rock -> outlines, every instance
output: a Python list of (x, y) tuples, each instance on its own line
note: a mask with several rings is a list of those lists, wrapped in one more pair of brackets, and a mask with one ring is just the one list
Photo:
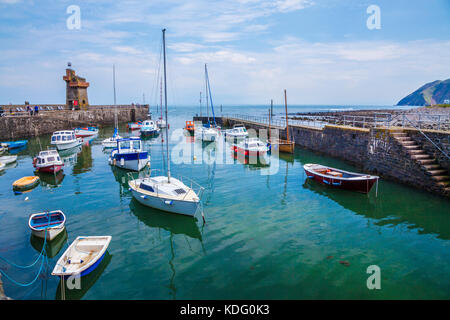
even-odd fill
[(6, 296), (3, 289), (3, 283), (1, 279), (1, 273), (0, 276), (0, 300), (12, 300), (12, 299)]

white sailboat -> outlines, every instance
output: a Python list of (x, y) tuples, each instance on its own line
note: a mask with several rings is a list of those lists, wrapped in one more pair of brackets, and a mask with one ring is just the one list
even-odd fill
[(114, 132), (113, 136), (103, 140), (102, 145), (105, 148), (115, 148), (117, 145), (117, 141), (123, 138), (118, 134), (118, 124), (117, 113), (116, 98), (115, 77), (115, 65), (113, 65), (113, 78), (114, 98), (114, 102), (115, 110), (114, 121), (115, 125)]
[[(208, 122), (204, 125), (195, 130), (195, 134), (197, 138), (203, 140), (201, 141), (207, 142), (218, 141), (220, 133), (220, 127), (217, 126), (215, 119), (214, 111), (211, 92), (208, 73), (207, 69), (207, 65), (205, 63), (205, 78), (206, 100), (207, 116)], [(213, 123), (210, 122), (209, 111), (209, 103), (210, 101), (211, 107), (213, 118)], [(209, 94), (209, 101), (208, 99), (208, 92)]]
[[(170, 168), (170, 158), (168, 146), (168, 129), (166, 126), (166, 143), (167, 165), (167, 176), (161, 175), (152, 177), (150, 174), (156, 170), (151, 170), (149, 175), (143, 178), (135, 179), (131, 179), (128, 183), (133, 196), (137, 201), (146, 206), (168, 212), (191, 216), (195, 215), (201, 205), (201, 198), (204, 188), (198, 185), (191, 180), (190, 187), (184, 184), (183, 179), (178, 179), (171, 177)], [(167, 99), (166, 62), (165, 39), (165, 29), (162, 30), (163, 42), (164, 71), (165, 115), (166, 123), (168, 118)], [(193, 190), (194, 185), (198, 189), (198, 193)]]

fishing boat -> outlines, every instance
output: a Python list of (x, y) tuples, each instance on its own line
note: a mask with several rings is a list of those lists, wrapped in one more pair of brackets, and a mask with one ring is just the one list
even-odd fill
[(8, 148), (8, 150), (12, 150), (24, 147), (27, 145), (28, 141), (26, 140), (21, 140), (19, 141), (13, 141), (3, 142), (0, 144), (3, 148), (4, 147)]
[(232, 149), (234, 153), (243, 155), (247, 157), (257, 157), (266, 155), (269, 150), (269, 148), (266, 143), (265, 143), (261, 141), (257, 138), (247, 138), (242, 141), (236, 144), (232, 145)]
[(369, 193), (375, 183), (378, 185), (379, 176), (375, 176), (358, 173), (354, 173), (318, 164), (305, 164), (304, 169), (308, 178), (330, 186), (332, 187), (364, 193)]
[(64, 278), (74, 275), (84, 276), (90, 273), (97, 268), (97, 267), (103, 259), (107, 249), (111, 240), (111, 236), (79, 236), (74, 241), (62, 255), (56, 264), (52, 272), (52, 275)]
[[(179, 180), (171, 176), (170, 169), (170, 156), (168, 144), (168, 140), (166, 137), (167, 176), (162, 175), (156, 176), (151, 175), (155, 170), (151, 170), (147, 177), (135, 179), (131, 177), (128, 183), (133, 196), (137, 201), (146, 206), (168, 212), (189, 216), (194, 216), (198, 210), (201, 204), (201, 198), (204, 188), (203, 188), (191, 180), (190, 188), (184, 184), (183, 179)], [(166, 64), (165, 39), (165, 29), (163, 29), (163, 46), (164, 68), (164, 89), (165, 111), (165, 119), (168, 120), (167, 93)], [(198, 193), (193, 190), (194, 184), (199, 188)], [(168, 137), (168, 128), (166, 127), (165, 135)]]
[(190, 135), (194, 135), (195, 130), (195, 126), (193, 121), (186, 121), (186, 124), (184, 128)]
[(64, 214), (61, 210), (56, 210), (54, 211), (32, 214), (29, 219), (29, 226), (32, 231), (33, 235), (40, 238), (45, 238), (50, 241), (57, 237), (60, 233), (64, 231), (65, 227), (66, 218)]
[(16, 190), (25, 190), (30, 189), (34, 187), (38, 184), (40, 180), (38, 176), (27, 176), (22, 178), (21, 178), (13, 182), (13, 189)]
[(116, 148), (112, 150), (111, 154), (109, 158), (109, 164), (121, 168), (136, 171), (140, 171), (149, 163), (150, 159), (148, 152), (143, 150), (143, 144), (141, 139), (137, 137), (131, 137), (118, 140), (117, 143)]
[(287, 103), (287, 99), (286, 90), (284, 90), (285, 103), (286, 131), (286, 140), (281, 139), (273, 137), (271, 137), (271, 130), (272, 106), (269, 112), (269, 130), (268, 134), (269, 138), (268, 141), (271, 150), (274, 149), (278, 149), (279, 152), (288, 153), (294, 154), (295, 142), (290, 140), (290, 136), (288, 118)]
[(6, 165), (13, 163), (17, 160), (17, 156), (15, 155), (11, 156), (4, 156), (0, 157), (0, 162)]
[(141, 136), (155, 136), (159, 135), (160, 131), (156, 124), (153, 120), (148, 119), (143, 122), (140, 130)]
[[(208, 122), (201, 127), (195, 130), (196, 137), (200, 139), (205, 142), (219, 141), (218, 140), (220, 133), (220, 128), (216, 123), (210, 86), (208, 73), (207, 69), (207, 65), (205, 63), (205, 78), (206, 98), (206, 102), (207, 116)], [(210, 121), (209, 110), (209, 104), (211, 105), (211, 109), (213, 118), (212, 117), (212, 122)], [(207, 98), (209, 93), (209, 99)]]
[(80, 128), (80, 127), (74, 129), (75, 136), (78, 138), (90, 137), (95, 135), (98, 134), (98, 128), (96, 127), (84, 127)]
[(58, 150), (46, 150), (40, 152), (38, 156), (33, 159), (33, 165), (38, 172), (55, 173), (60, 171), (64, 165), (64, 163), (61, 159), (57, 151)]
[(127, 124), (127, 128), (132, 131), (135, 130), (140, 130), (140, 129), (142, 126), (142, 122), (140, 121), (136, 122), (131, 122)]
[(75, 132), (72, 130), (68, 130), (66, 131), (58, 131), (54, 132), (51, 138), (51, 144), (55, 146), (58, 150), (62, 150), (71, 149), (81, 145), (82, 141), (78, 138), (75, 136)]
[(114, 102), (114, 107), (115, 105), (114, 114), (114, 126), (115, 124), (113, 136), (105, 139), (102, 142), (102, 144), (103, 148), (107, 149), (109, 148), (113, 148), (117, 146), (117, 141), (123, 138), (119, 135), (118, 128), (118, 119), (117, 114), (116, 97), (115, 76), (115, 65), (113, 65), (113, 82)]
[(235, 124), (232, 129), (229, 129), (225, 131), (224, 136), (236, 140), (243, 139), (247, 137), (248, 137), (248, 133), (244, 125), (242, 124)]

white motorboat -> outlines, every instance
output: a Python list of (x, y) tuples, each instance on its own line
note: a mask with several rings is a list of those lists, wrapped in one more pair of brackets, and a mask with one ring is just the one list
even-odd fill
[(50, 241), (57, 237), (60, 233), (64, 231), (65, 227), (66, 218), (64, 214), (61, 210), (49, 211), (51, 212), (38, 213), (30, 215), (29, 222), (29, 226), (32, 231), (32, 234), (40, 238), (46, 238), (46, 240)]
[[(167, 174), (167, 176), (151, 176), (151, 170), (149, 175), (143, 178), (134, 179), (132, 176), (128, 183), (133, 196), (137, 201), (146, 206), (168, 212), (190, 216), (194, 216), (201, 204), (201, 196), (204, 190), (200, 185), (194, 184), (199, 187), (198, 193), (193, 190), (194, 183), (191, 179), (191, 187), (185, 185), (182, 180), (171, 177), (170, 168), (170, 156), (168, 144), (168, 139), (166, 138)], [(162, 30), (163, 36), (164, 69), (165, 111), (165, 118), (167, 123), (168, 116), (167, 99), (166, 61), (165, 46), (165, 29)], [(166, 136), (168, 138), (168, 128), (166, 127)]]
[(13, 163), (17, 160), (17, 155), (14, 155), (10, 156), (1, 156), (0, 158), (0, 162), (6, 165)]
[(52, 275), (59, 276), (63, 278), (73, 275), (76, 275), (81, 277), (86, 275), (96, 269), (104, 257), (107, 249), (111, 240), (111, 236), (78, 236), (58, 260), (52, 272)]
[(81, 145), (81, 139), (77, 138), (75, 135), (74, 131), (70, 130), (66, 131), (58, 131), (54, 132), (51, 138), (51, 144), (55, 146), (56, 146), (57, 150), (64, 150), (73, 148), (78, 146)]
[(267, 144), (261, 141), (257, 138), (247, 138), (237, 144), (232, 145), (233, 152), (241, 154), (247, 156), (253, 156), (251, 157), (261, 156), (265, 155), (269, 150), (269, 148)]
[(145, 120), (142, 124), (142, 126), (140, 129), (141, 136), (156, 136), (160, 133), (160, 129), (159, 129), (156, 124), (153, 120), (147, 119), (149, 120)]
[(229, 137), (233, 139), (243, 139), (247, 137), (248, 137), (248, 133), (244, 125), (240, 124), (235, 124), (233, 128), (225, 131), (225, 137)]
[(150, 159), (148, 152), (143, 150), (143, 144), (141, 139), (137, 137), (131, 137), (118, 140), (116, 148), (112, 150), (111, 154), (109, 158), (109, 164), (121, 168), (136, 171), (140, 171), (149, 163)]

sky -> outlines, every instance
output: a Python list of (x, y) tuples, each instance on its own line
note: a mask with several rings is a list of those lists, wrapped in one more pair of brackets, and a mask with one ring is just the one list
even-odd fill
[[(145, 1), (123, 0), (110, 1), (102, 0), (0, 0), (0, 104), (45, 103), (65, 103), (65, 83), (62, 79), (69, 60), (76, 72), (90, 83), (88, 94), (90, 104), (113, 104), (112, 65), (116, 68), (117, 103), (123, 104), (147, 102), (153, 105), (159, 102), (159, 79), (161, 64), (161, 29), (166, 27), (168, 103), (179, 105), (198, 105), (200, 91), (204, 91), (204, 64), (207, 64), (214, 104), (233, 105), (268, 104), (272, 98), (275, 104), (283, 104), (283, 89), (287, 90), (289, 104), (310, 105), (392, 105), (427, 82), (450, 78), (450, 0), (444, 0), (220, 0), (149, 0)], [(369, 29), (366, 21), (374, 14), (366, 11), (371, 4), (379, 7), (379, 29)], [(66, 9), (74, 5), (80, 8), (80, 28), (71, 28), (69, 23), (73, 12)]]

